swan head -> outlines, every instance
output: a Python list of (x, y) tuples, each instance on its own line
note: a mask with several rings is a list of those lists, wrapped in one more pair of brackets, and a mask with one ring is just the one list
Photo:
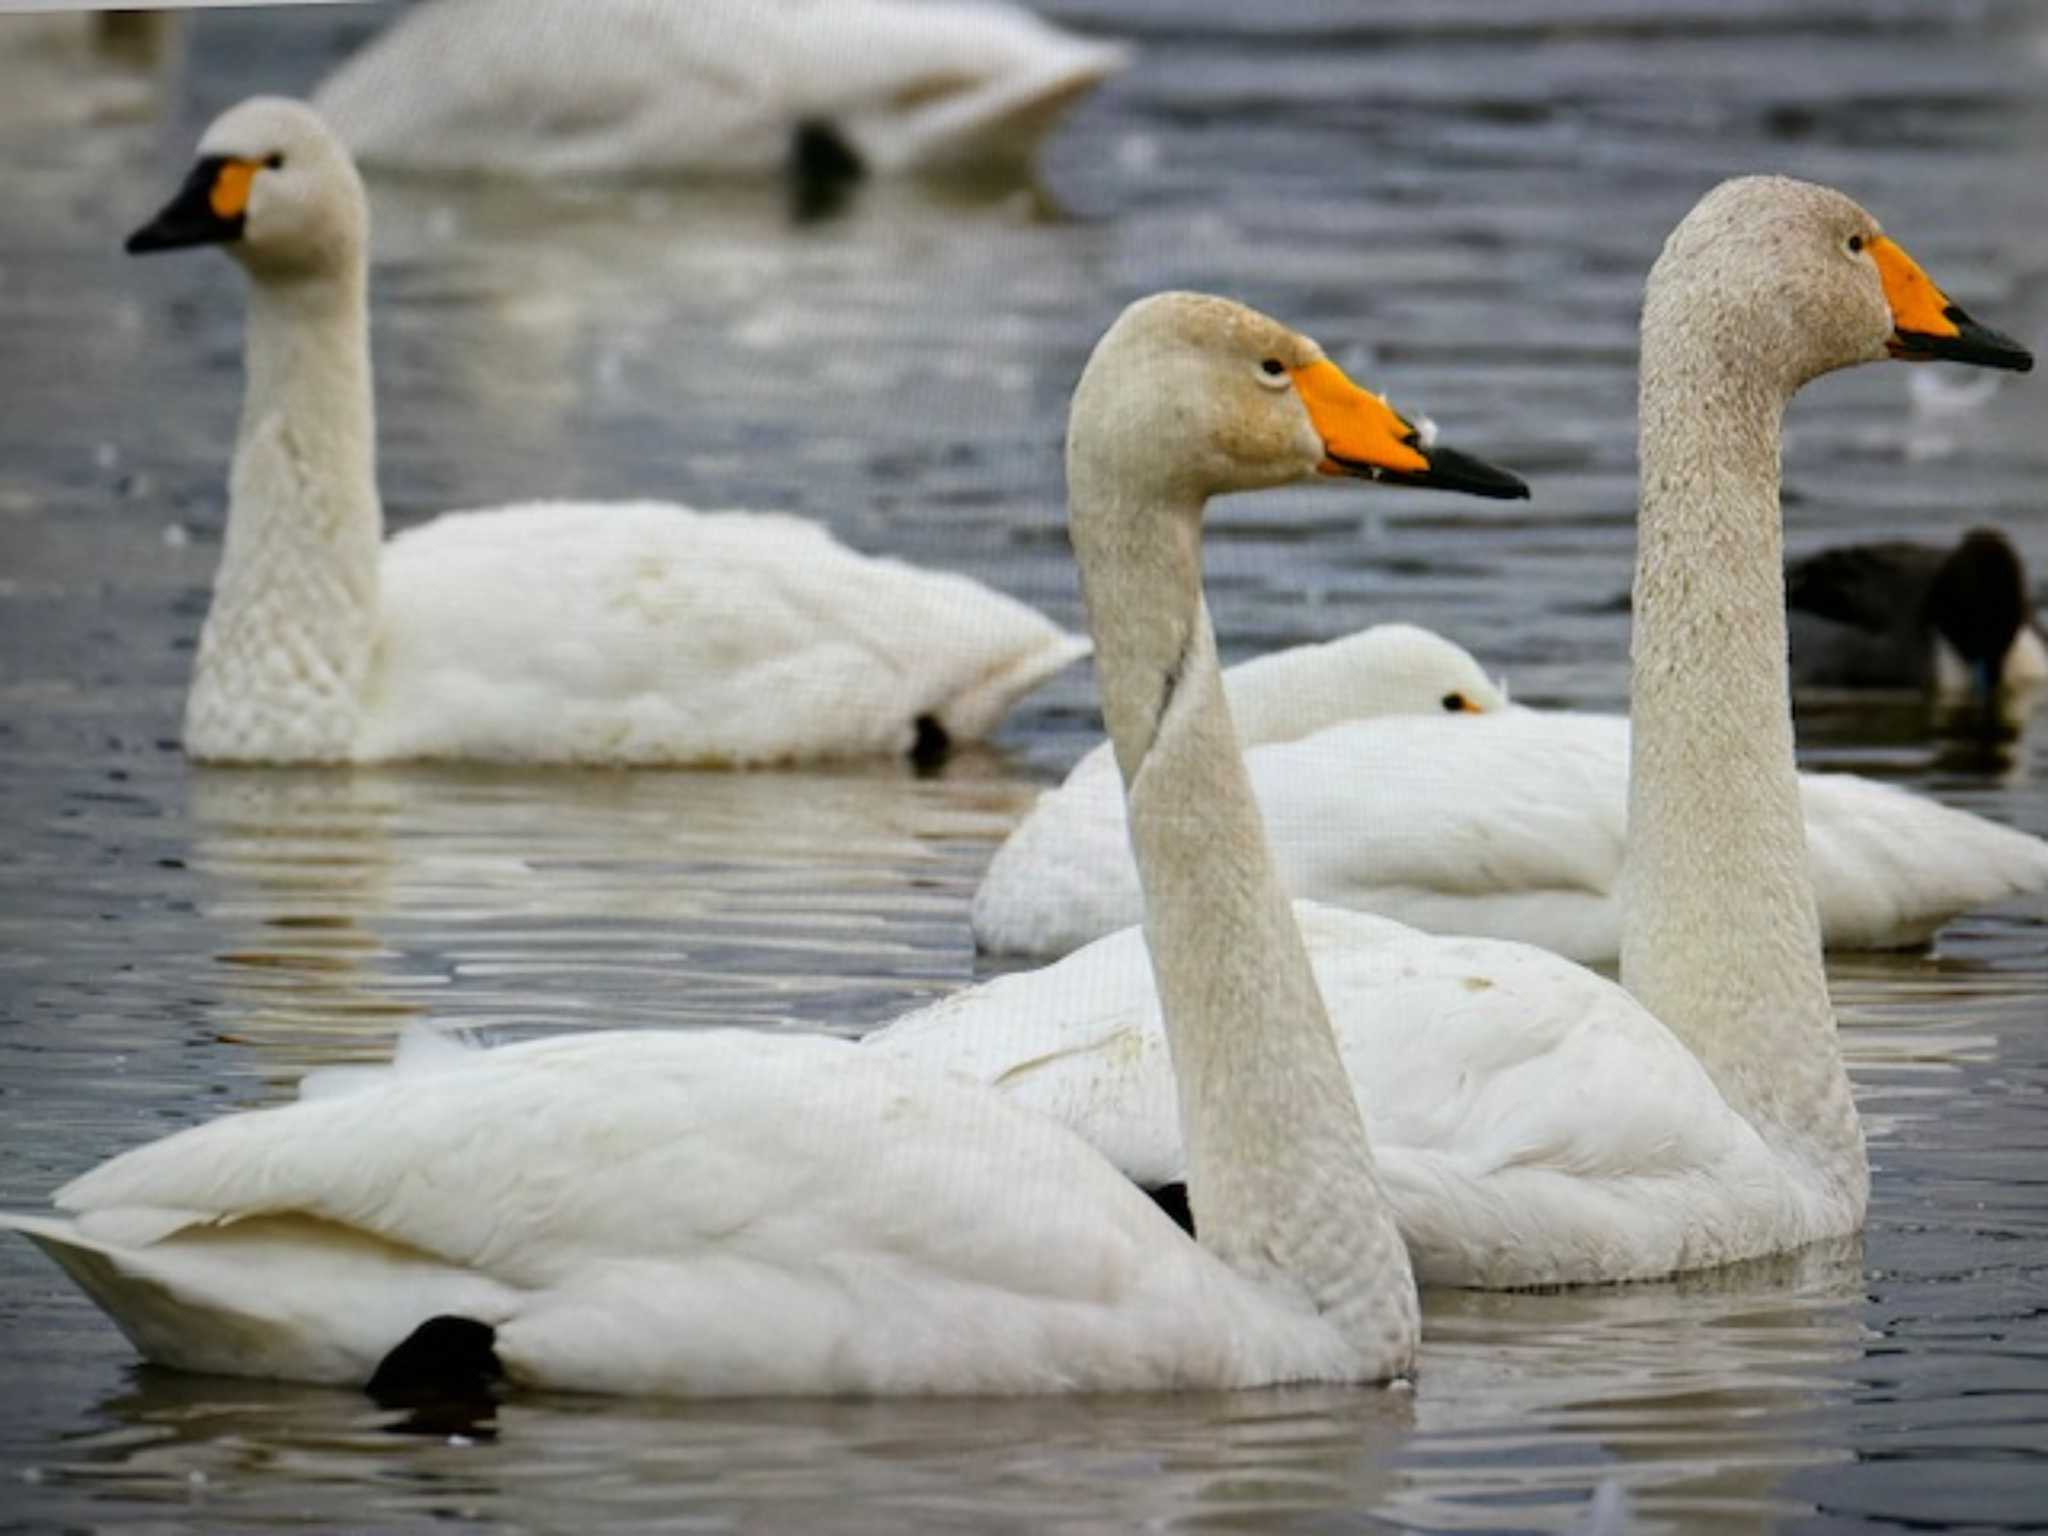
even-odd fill
[(1327, 643), (1327, 651), (1349, 678), (1354, 717), (1426, 713), (1478, 714), (1502, 711), (1510, 704), (1505, 686), (1489, 678), (1477, 660), (1466, 649), (1428, 629), (1406, 623), (1387, 623)]
[(256, 96), (218, 116), (199, 141), (197, 163), (178, 193), (151, 221), (128, 238), (126, 250), (135, 255), (208, 244), (221, 244), (257, 277), (285, 279), (343, 272), (361, 261), (366, 239), (367, 209), (363, 186), (349, 154), (309, 106), (285, 98)]
[(1442, 488), (1493, 498), (1526, 498), (1528, 487), (1515, 476), (1436, 442), (1426, 423), (1418, 426), (1345, 376), (1313, 340), (1246, 306), (1208, 295), (1166, 292), (1129, 306), (1097, 345), (1075, 390), (1068, 433), (1070, 478), (1101, 467), (1120, 483), (1140, 482), (1182, 505), (1199, 504), (1214, 495), (1269, 488), (1322, 475)]
[(2028, 349), (1966, 315), (1856, 201), (1830, 188), (1779, 176), (1749, 176), (1726, 181), (1709, 192), (1673, 231), (1650, 275), (1644, 318), (1646, 339), (1658, 332), (1683, 351), (1705, 350), (1745, 370), (1774, 372), (1787, 394), (1826, 372), (1890, 356), (1919, 362), (1938, 358), (2021, 372), (2032, 368)]

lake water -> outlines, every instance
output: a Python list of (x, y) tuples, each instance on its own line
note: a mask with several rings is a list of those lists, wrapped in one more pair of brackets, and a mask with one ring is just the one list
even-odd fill
[[(1045, 156), (1045, 198), (982, 188), (869, 186), (840, 220), (793, 230), (774, 191), (680, 186), (533, 191), (377, 183), (374, 297), (383, 481), (390, 522), (528, 495), (651, 495), (807, 513), (858, 546), (970, 572), (1078, 625), (1058, 473), (1064, 398), (1096, 333), (1128, 299), (1170, 285), (1233, 292), (1309, 329), (1356, 375), (1432, 411), (1451, 440), (1528, 474), (1538, 499), (1511, 512), (1398, 490), (1284, 493), (1215, 509), (1209, 590), (1228, 658), (1403, 616), (1459, 637), (1534, 704), (1622, 706), (1633, 491), (1633, 328), (1641, 278), (1671, 222), (1722, 174), (1784, 168), (1857, 193), (1979, 318), (2042, 344), (2048, 317), (2048, 26), (2021, 3), (1389, 0), (1065, 0), (1060, 16), (1139, 44), (1137, 67), (1075, 115)], [(427, 1015), (508, 1035), (619, 1024), (859, 1030), (974, 978), (965, 904), (996, 841), (1097, 730), (1085, 667), (1043, 690), (995, 743), (925, 780), (888, 766), (787, 775), (199, 772), (175, 750), (182, 691), (220, 540), (226, 458), (240, 396), (241, 281), (211, 252), (128, 261), (118, 242), (176, 187), (204, 121), (253, 90), (301, 91), (388, 13), (355, 8), (201, 15), (157, 111), (132, 114), (0, 41), (0, 808), (0, 1205), (26, 1207), (106, 1153), (233, 1108), (281, 1099), (310, 1065), (379, 1055), (403, 1021)], [(529, 1397), (502, 1409), (491, 1436), (412, 1435), (354, 1394), (179, 1377), (139, 1367), (120, 1335), (25, 1242), (0, 1243), (0, 1529), (651, 1531), (1568, 1530), (1603, 1479), (1624, 1487), (1641, 1530), (2042, 1529), (2048, 1486), (2048, 899), (1965, 917), (1927, 954), (1835, 958), (1830, 971), (1876, 1172), (1862, 1243), (1679, 1284), (1543, 1295), (1431, 1295), (1415, 1388), (1036, 1402), (648, 1405)], [(2048, 384), (1876, 367), (1816, 385), (1790, 415), (1786, 495), (1791, 546), (2001, 523), (2048, 569)], [(1995, 754), (1929, 740), (1902, 710), (1805, 720), (1805, 753), (2048, 834), (2044, 729)]]

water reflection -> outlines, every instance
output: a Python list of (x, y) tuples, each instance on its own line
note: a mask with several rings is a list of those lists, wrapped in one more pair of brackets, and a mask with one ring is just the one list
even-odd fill
[(515, 1519), (567, 1530), (600, 1509), (608, 1529), (636, 1529), (640, 1520), (708, 1518), (745, 1525), (771, 1511), (784, 1529), (831, 1523), (852, 1508), (877, 1530), (893, 1520), (984, 1528), (1261, 1530), (1342, 1511), (1429, 1529), (1491, 1529), (1513, 1508), (1514, 1523), (1561, 1527), (1573, 1520), (1593, 1484), (1611, 1476), (1631, 1495), (1642, 1530), (1746, 1530), (1811, 1506), (1781, 1491), (1789, 1473), (1842, 1460), (1847, 1451), (1789, 1432), (1847, 1397), (1850, 1370), (1863, 1352), (1861, 1248), (1854, 1241), (1674, 1284), (1537, 1295), (1430, 1294), (1427, 1342), (1417, 1389), (1298, 1389), (1198, 1396), (966, 1401), (622, 1404), (564, 1398), (515, 1397), (487, 1420), (424, 1425), (351, 1394), (192, 1378), (136, 1366), (126, 1387), (97, 1405), (98, 1427), (69, 1438), (40, 1474), (115, 1500), (200, 1500), (226, 1526), (248, 1488), (278, 1477), (371, 1490), (368, 1509), (388, 1518), (459, 1504), (469, 1520)]
[(217, 1038), (252, 1051), (264, 1077), (283, 1088), (314, 1065), (382, 1057), (403, 1020), (427, 1013), (454, 1025), (525, 1029), (742, 1023), (859, 1030), (964, 980), (971, 960), (957, 917), (982, 860), (1036, 792), (990, 751), (960, 755), (938, 779), (919, 780), (901, 763), (854, 764), (804, 773), (519, 772), (484, 768), (277, 774), (260, 770), (194, 769), (187, 790), (195, 870), (206, 880), (203, 914), (221, 929)]

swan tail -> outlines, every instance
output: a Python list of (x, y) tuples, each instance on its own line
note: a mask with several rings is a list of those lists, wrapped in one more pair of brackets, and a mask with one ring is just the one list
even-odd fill
[(988, 735), (1018, 701), (1068, 666), (1091, 653), (1093, 645), (1087, 638), (1055, 630), (1026, 649), (1007, 657), (928, 713), (951, 741), (979, 741)]
[(300, 1216), (262, 1217), (224, 1225), (184, 1225), (157, 1241), (134, 1241), (176, 1214), (108, 1210), (67, 1218), (0, 1212), (0, 1227), (30, 1237), (106, 1313), (146, 1360), (183, 1370), (211, 1374), (345, 1384), (366, 1383), (386, 1356), (430, 1317), (448, 1314), (491, 1321), (506, 1316), (510, 1301), (493, 1282), (354, 1230)]

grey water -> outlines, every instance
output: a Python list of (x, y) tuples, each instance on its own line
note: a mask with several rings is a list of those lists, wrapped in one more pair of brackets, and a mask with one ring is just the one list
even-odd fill
[[(1228, 659), (1401, 616), (1458, 637), (1536, 705), (1623, 707), (1633, 500), (1633, 325), (1642, 276), (1670, 224), (1720, 175), (1776, 168), (1858, 194), (1965, 306), (2040, 348), (2048, 332), (2048, 17), (2015, 0), (1521, 0), (1060, 0), (1054, 15), (1137, 44), (1136, 64), (1060, 130), (1039, 189), (868, 185), (836, 219), (794, 228), (777, 190), (668, 183), (557, 189), (375, 181), (374, 339), (389, 522), (534, 495), (655, 497), (802, 512), (859, 547), (969, 572), (1078, 625), (1078, 594), (1060, 523), (1064, 398), (1096, 333), (1131, 297), (1173, 285), (1232, 292), (1315, 333), (1354, 374), (1437, 417), (1448, 440), (1525, 472), (1538, 495), (1506, 515), (1421, 492), (1356, 487), (1220, 504), (1212, 521), (1210, 596)], [(890, 765), (784, 773), (232, 772), (189, 768), (176, 748), (181, 694), (221, 537), (226, 461), (239, 399), (240, 279), (212, 252), (129, 261), (118, 243), (172, 191), (209, 116), (255, 90), (301, 91), (391, 12), (341, 7), (195, 14), (155, 98), (80, 78), (0, 39), (0, 1205), (25, 1207), (108, 1153), (226, 1111), (283, 1099), (309, 1066), (375, 1057), (416, 1017), (519, 1035), (606, 1026), (859, 1030), (976, 977), (965, 906), (995, 843), (1099, 728), (1085, 666), (1035, 696), (993, 744), (924, 779)], [(0, 1243), (0, 1530), (958, 1531), (1570, 1530), (1610, 1479), (1644, 1531), (2043, 1530), (2048, 1517), (2048, 898), (1965, 916), (1923, 954), (1833, 957), (1829, 971), (1875, 1167), (1870, 1228), (1861, 1243), (1680, 1283), (1549, 1294), (1430, 1294), (1414, 1388), (1016, 1402), (646, 1404), (525, 1397), (470, 1434), (414, 1435), (356, 1395), (155, 1372), (27, 1243)], [(1825, 379), (1789, 415), (1785, 498), (1791, 547), (2001, 524), (2048, 570), (2048, 384), (1892, 366)], [(1804, 716), (1806, 763), (1868, 773), (2047, 834), (2048, 727), (1994, 749), (1931, 735), (1913, 705)]]

